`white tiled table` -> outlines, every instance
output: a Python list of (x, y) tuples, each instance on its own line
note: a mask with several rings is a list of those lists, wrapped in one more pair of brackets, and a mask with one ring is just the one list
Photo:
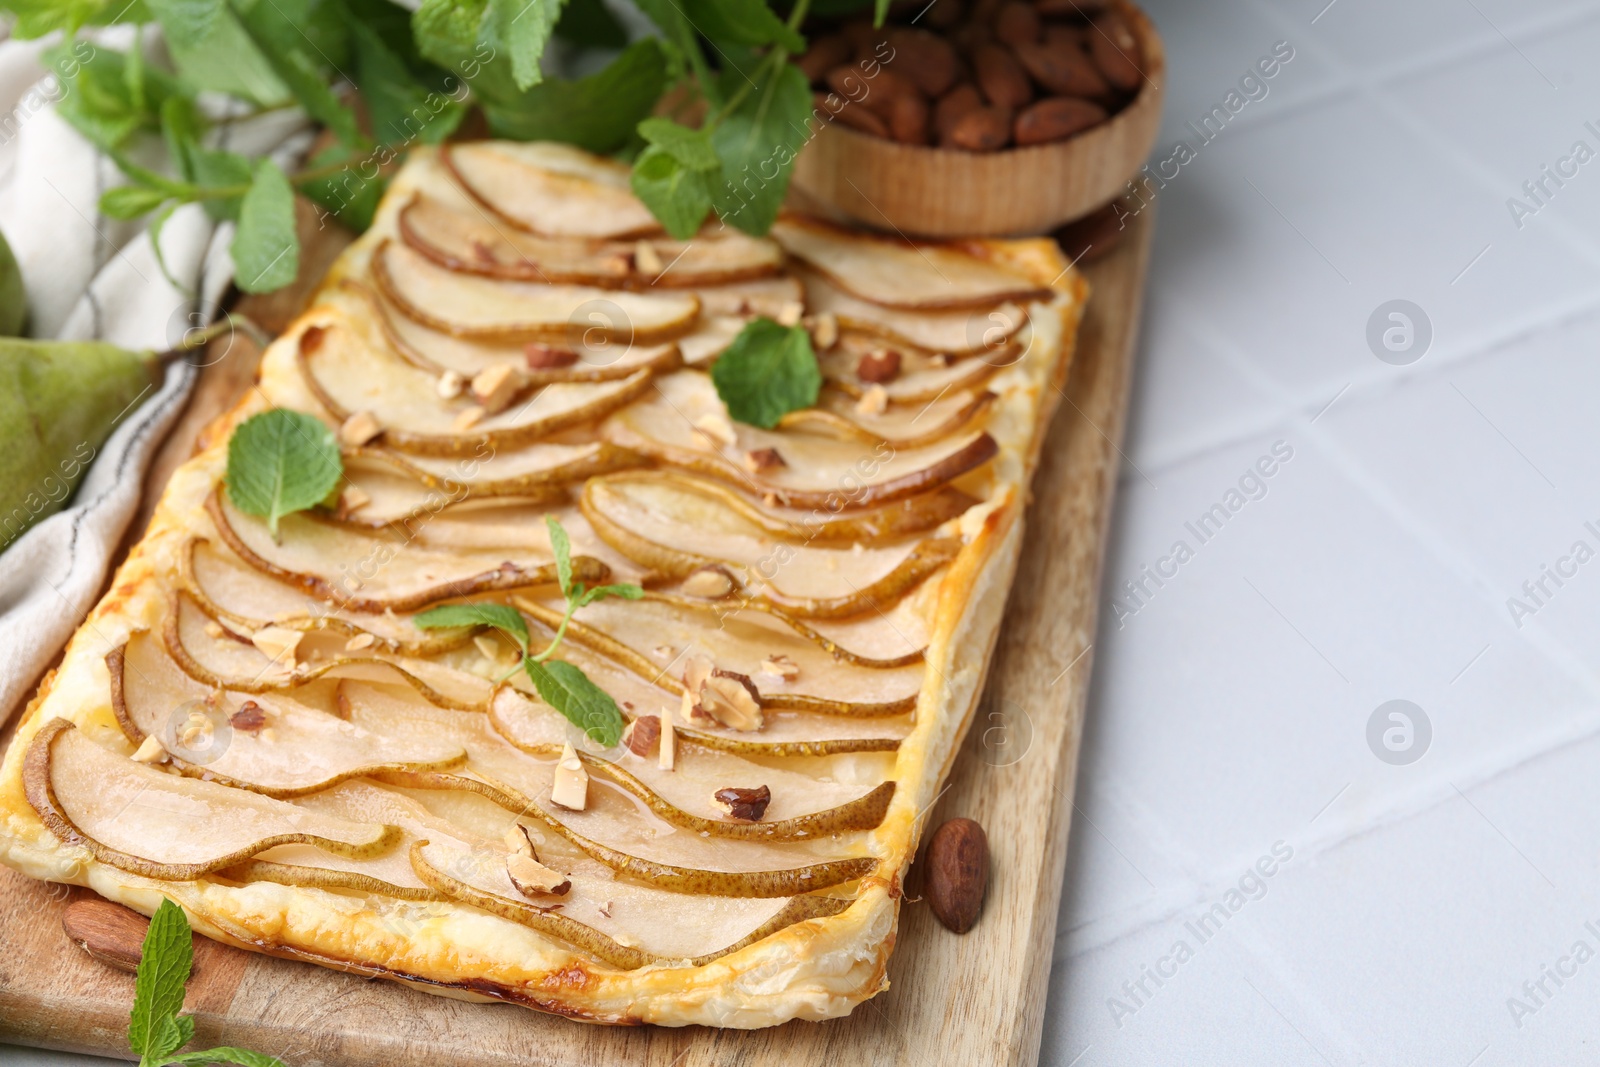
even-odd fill
[[(1599, 553), (1600, 422), (1600, 132), (1600, 1), (1423, 0), (1151, 0), (1171, 66), (1162, 156), (1280, 40), (1295, 56), (1164, 191), (1114, 536), (1041, 1061), (1056, 1067), (1120, 1064), (1568, 1064), (1595, 1058), (1600, 960), (1560, 962), (1580, 939), (1599, 954), (1600, 824), (1600, 556), (1584, 564), (1517, 626), (1506, 604), (1582, 540)], [(1379, 361), (1366, 342), (1368, 316), (1394, 298), (1419, 304), (1433, 327), (1430, 350), (1409, 366)], [(1433, 727), (1425, 756), (1405, 766), (1381, 761), (1367, 743), (1368, 718), (1392, 699), (1414, 701)], [(1581, 139), (1598, 154), (1518, 228), (1506, 202)], [(1203, 543), (1189, 529), (1277, 444), (1291, 451)], [(1121, 584), (1158, 565), (1180, 539), (1194, 553), (1132, 614)], [(83, 1059), (0, 1047), (0, 1061), (65, 1067)], [(1576, 971), (1557, 985), (1542, 969)]]

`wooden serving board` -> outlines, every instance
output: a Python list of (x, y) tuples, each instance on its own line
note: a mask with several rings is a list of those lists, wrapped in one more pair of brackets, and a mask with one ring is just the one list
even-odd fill
[[(959, 815), (985, 825), (993, 859), (984, 916), (964, 937), (946, 932), (919, 898), (915, 866), (889, 971), (892, 987), (844, 1019), (750, 1031), (586, 1026), (512, 1005), (468, 1003), (197, 939), (196, 967), (185, 1004), (197, 1019), (196, 1048), (227, 1044), (277, 1054), (291, 1067), (570, 1067), (575, 1064), (734, 1067), (998, 1065), (1032, 1067), (1038, 1056), (1096, 622), (1097, 590), (1114, 487), (1154, 212), (1143, 211), (1115, 251), (1085, 268), (1093, 289), (1066, 395), (1052, 427), (1034, 485), (1026, 539), (984, 699), (927, 828)], [(0, 1041), (124, 1057), (134, 978), (92, 959), (63, 935), (60, 918), (67, 903), (88, 891), (39, 883), (0, 867)], [(155, 488), (193, 448), (194, 433), (249, 386), (254, 357), (241, 338), (226, 358), (207, 369), (191, 411), (151, 477)], [(249, 310), (270, 329), (281, 328), (284, 308), (257, 304)], [(328, 254), (313, 254), (315, 273), (320, 278)]]

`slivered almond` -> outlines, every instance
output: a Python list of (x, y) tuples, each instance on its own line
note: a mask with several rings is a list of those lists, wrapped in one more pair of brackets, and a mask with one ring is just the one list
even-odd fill
[(733, 425), (723, 414), (713, 412), (704, 414), (695, 419), (693, 423), (695, 429), (714, 444), (733, 445), (737, 440)]
[(790, 680), (798, 676), (800, 672), (800, 667), (785, 655), (778, 654), (762, 660), (760, 664), (761, 671), (768, 674)]
[(641, 240), (636, 243), (634, 250), (634, 263), (640, 272), (654, 277), (659, 276), (664, 270), (664, 264), (653, 244), (645, 240)]
[(482, 420), (487, 413), (483, 407), (475, 405), (462, 410), (453, 421), (452, 428), (459, 433), (470, 429)]
[(344, 646), (346, 651), (359, 651), (374, 646), (376, 639), (372, 633), (360, 633), (349, 639)]
[(136, 762), (151, 764), (163, 762), (167, 757), (167, 752), (158, 738), (149, 734), (143, 741), (131, 757)]
[(338, 516), (347, 517), (371, 502), (371, 496), (354, 484), (344, 488), (340, 495), (338, 509)]
[(569, 742), (564, 746), (553, 777), (551, 802), (577, 812), (585, 809), (589, 777), (587, 772), (572, 746)]
[(250, 638), (255, 647), (275, 663), (290, 667), (294, 664), (298, 647), (304, 636), (303, 632), (278, 626), (267, 626), (255, 631)]
[(382, 432), (383, 427), (372, 413), (367, 411), (357, 411), (344, 420), (339, 431), (339, 437), (342, 443), (354, 447), (365, 445)]
[(470, 387), (473, 396), (486, 413), (495, 414), (508, 407), (521, 388), (523, 382), (519, 369), (507, 362), (496, 362), (474, 376)]

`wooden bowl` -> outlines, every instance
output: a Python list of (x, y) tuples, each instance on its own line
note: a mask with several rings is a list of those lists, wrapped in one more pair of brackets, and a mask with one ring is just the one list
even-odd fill
[(1115, 5), (1139, 40), (1146, 79), (1137, 97), (1108, 121), (1064, 141), (983, 153), (902, 144), (862, 133), (835, 122), (827, 123), (799, 154), (791, 181), (803, 199), (858, 224), (925, 237), (1005, 236), (1041, 234), (1099, 208), (1119, 193), (1147, 160), (1159, 128), (1165, 76), (1164, 50), (1159, 35), (1143, 12), (1128, 2)]

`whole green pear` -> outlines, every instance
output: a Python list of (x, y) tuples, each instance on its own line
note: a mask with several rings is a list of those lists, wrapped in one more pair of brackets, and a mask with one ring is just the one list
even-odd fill
[(0, 336), (9, 337), (22, 335), (27, 316), (27, 297), (19, 266), (4, 235), (0, 232)]
[(115, 426), (154, 390), (162, 372), (158, 360), (149, 353), (135, 353), (104, 342), (67, 342), (0, 338), (0, 550), (36, 522), (60, 509)]

